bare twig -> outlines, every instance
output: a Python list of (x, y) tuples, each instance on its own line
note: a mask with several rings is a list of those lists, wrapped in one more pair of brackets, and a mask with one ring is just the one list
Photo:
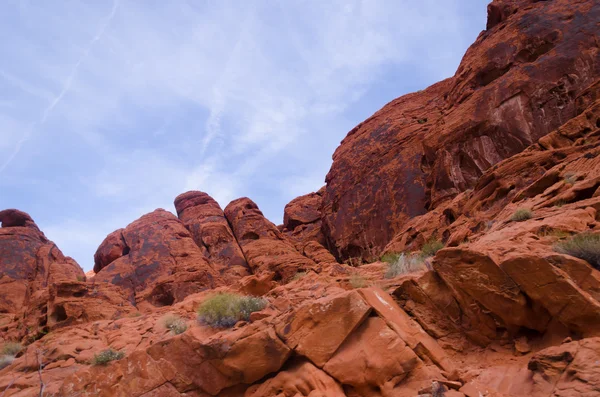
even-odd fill
[(43, 395), (45, 387), (45, 383), (43, 382), (42, 373), (44, 366), (43, 360), (43, 356), (46, 352), (40, 349), (36, 349), (36, 354), (38, 365), (38, 377), (39, 375), (40, 388), (39, 397), (43, 397)]
[(0, 397), (3, 397), (7, 391), (16, 381), (19, 377), (15, 377), (8, 385), (5, 389), (0, 395)]

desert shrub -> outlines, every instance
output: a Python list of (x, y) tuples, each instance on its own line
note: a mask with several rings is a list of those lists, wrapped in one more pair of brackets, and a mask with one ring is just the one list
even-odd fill
[(532, 218), (533, 214), (531, 210), (526, 208), (521, 208), (516, 210), (513, 214), (510, 219), (513, 221), (518, 222), (524, 221)]
[(354, 288), (363, 288), (367, 286), (368, 285), (368, 281), (362, 276), (359, 274), (355, 273), (350, 276), (349, 281), (350, 285)]
[(557, 252), (573, 256), (584, 260), (591, 264), (595, 268), (600, 269), (600, 234), (595, 234), (587, 232), (588, 233), (582, 233), (575, 235), (568, 239), (557, 243), (554, 248)]
[(290, 281), (294, 281), (299, 280), (306, 276), (307, 274), (307, 272), (303, 271), (299, 271), (292, 277)]
[(426, 270), (427, 268), (422, 257), (417, 255), (411, 255), (403, 253), (398, 258), (395, 262), (389, 264), (386, 272), (384, 276), (386, 279), (393, 278), (399, 275), (412, 273), (417, 271)]
[(221, 293), (213, 296), (204, 301), (197, 310), (198, 316), (198, 320), (202, 323), (214, 327), (228, 328), (233, 326), (240, 320), (248, 321), (251, 313), (262, 310), (266, 307), (267, 303), (265, 299), (257, 297), (246, 296), (230, 293)]
[(23, 347), (22, 347), (21, 343), (15, 342), (8, 342), (3, 345), (1, 352), (3, 355), (16, 357), (15, 356), (21, 351)]
[(553, 237), (557, 239), (564, 239), (571, 236), (569, 232), (559, 229), (552, 228), (552, 227), (543, 226), (535, 233), (539, 236), (544, 237)]
[(568, 204), (566, 200), (562, 199), (560, 199), (555, 202), (554, 201), (554, 206), (560, 208), (567, 204)]
[(572, 185), (576, 183), (577, 181), (577, 176), (575, 173), (569, 172), (564, 175), (564, 182), (569, 185)]
[(162, 319), (163, 324), (166, 329), (170, 330), (172, 334), (178, 335), (186, 331), (188, 327), (187, 322), (182, 318), (178, 316), (173, 314), (169, 314)]
[(390, 252), (392, 253), (387, 253), (381, 256), (380, 260), (383, 262), (392, 263), (396, 262), (402, 253), (396, 253)]
[(14, 360), (15, 359), (14, 356), (10, 355), (4, 355), (0, 356), (0, 370), (10, 365)]
[(424, 257), (430, 257), (435, 255), (440, 249), (444, 248), (444, 244), (440, 241), (434, 238), (429, 240), (423, 245), (421, 251)]
[(363, 259), (360, 257), (356, 257), (354, 258), (348, 258), (346, 264), (352, 267), (359, 267), (363, 265), (364, 263)]
[(112, 361), (123, 359), (126, 353), (109, 348), (99, 353), (94, 355), (92, 362), (93, 365), (104, 365)]

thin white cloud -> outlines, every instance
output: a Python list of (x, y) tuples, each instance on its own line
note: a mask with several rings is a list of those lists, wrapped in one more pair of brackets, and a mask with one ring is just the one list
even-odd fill
[[(96, 34), (89, 43), (73, 67), (67, 79), (60, 92), (51, 100), (49, 105), (44, 110), (38, 123), (32, 125), (31, 127), (24, 130), (23, 135), (16, 144), (12, 152), (0, 167), (0, 174), (6, 169), (19, 153), (25, 142), (29, 140), (33, 132), (36, 127), (44, 125), (52, 111), (63, 98), (70, 89), (74, 79), (81, 64), (86, 58), (96, 42), (100, 39), (116, 13), (118, 6), (118, 0), (114, 0), (113, 6), (109, 15), (101, 26)], [(19, 79), (8, 75), (4, 71), (1, 76), (17, 83), (19, 87), (29, 93), (40, 95), (37, 89), (33, 88), (27, 83), (23, 82)]]
[(57, 96), (53, 99), (48, 107), (44, 110), (39, 124), (44, 124), (51, 113), (56, 106), (70, 89), (80, 66), (87, 57), (96, 42), (100, 40), (111, 21), (116, 13), (119, 4), (118, 0), (113, 0), (113, 6), (110, 13), (104, 22), (103, 22), (98, 31), (83, 51), (81, 55), (73, 67), (63, 87)]

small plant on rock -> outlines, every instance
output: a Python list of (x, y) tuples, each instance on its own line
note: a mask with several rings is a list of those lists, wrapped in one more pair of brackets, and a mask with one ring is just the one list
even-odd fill
[(347, 262), (346, 264), (352, 267), (359, 267), (363, 265), (364, 263), (363, 259), (360, 257), (356, 257), (352, 258), (348, 258)]
[(392, 252), (388, 253), (383, 254), (380, 259), (382, 262), (392, 263), (396, 262), (402, 253), (395, 253)]
[(575, 173), (569, 172), (564, 175), (564, 180), (565, 184), (572, 185), (576, 183), (577, 181), (577, 176)]
[(187, 322), (182, 318), (178, 316), (173, 314), (169, 314), (162, 319), (163, 324), (165, 328), (169, 330), (173, 335), (178, 335), (186, 331), (188, 327)]
[(567, 201), (563, 199), (560, 199), (555, 202), (554, 201), (554, 206), (560, 208), (567, 204)]
[(544, 237), (552, 237), (558, 239), (564, 239), (571, 236), (569, 232), (559, 229), (552, 228), (552, 227), (543, 226), (535, 233), (539, 236)]
[(532, 218), (533, 214), (531, 210), (526, 208), (521, 208), (516, 210), (513, 214), (510, 219), (515, 222), (521, 222)]
[(422, 257), (418, 255), (411, 255), (403, 253), (398, 258), (395, 262), (389, 264), (388, 268), (384, 276), (387, 280), (403, 274), (407, 274), (423, 270), (427, 270), (427, 267)]
[(93, 365), (105, 365), (110, 362), (118, 360), (123, 359), (126, 353), (109, 348), (99, 353), (94, 355), (92, 362)]
[(213, 327), (226, 328), (232, 327), (239, 321), (249, 321), (251, 313), (263, 310), (266, 306), (268, 302), (264, 299), (258, 297), (246, 296), (230, 293), (221, 293), (213, 296), (204, 301), (197, 310), (199, 322)]
[(359, 288), (363, 288), (367, 286), (368, 282), (364, 277), (357, 273), (355, 273), (350, 276), (349, 281), (350, 285), (355, 289)]
[(597, 269), (600, 269), (600, 234), (596, 234), (588, 232), (575, 235), (568, 239), (557, 243), (554, 247), (555, 251), (585, 260)]
[(296, 281), (301, 279), (307, 275), (307, 272), (303, 271), (299, 271), (292, 277), (290, 281)]
[(444, 248), (444, 244), (440, 241), (437, 239), (433, 238), (429, 240), (423, 245), (423, 246), (421, 250), (422, 253), (425, 258), (433, 256), (441, 249)]
[(3, 355), (9, 356), (13, 356), (14, 357), (20, 353), (23, 348), (21, 344), (22, 343), (14, 342), (8, 342), (3, 345), (3, 346), (1, 351)]
[(14, 361), (15, 357), (11, 355), (3, 355), (1, 356), (0, 357), (0, 370), (8, 366)]

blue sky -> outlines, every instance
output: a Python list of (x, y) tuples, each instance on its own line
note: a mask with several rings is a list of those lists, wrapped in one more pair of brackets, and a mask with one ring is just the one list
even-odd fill
[(93, 265), (93, 253), (106, 235), (158, 207), (173, 211), (174, 196), (188, 190), (208, 191), (223, 207), (231, 200), (245, 195), (253, 199), (272, 222), (281, 223), (284, 205), (296, 196), (314, 191), (323, 185), (335, 149), (349, 130), (394, 98), (453, 75), (465, 51), (485, 26), (487, 0), (345, 0), (288, 0), (282, 1), (172, 0), (59, 1), (4, 0), (0, 18), (0, 209), (16, 208), (29, 212), (50, 239), (88, 271)]

